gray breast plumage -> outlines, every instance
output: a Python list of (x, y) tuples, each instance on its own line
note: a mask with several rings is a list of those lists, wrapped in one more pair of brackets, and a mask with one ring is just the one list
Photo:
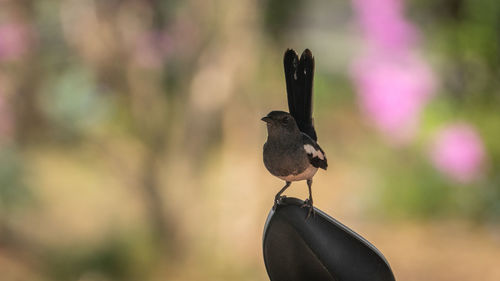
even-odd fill
[(297, 175), (302, 173), (311, 165), (306, 152), (303, 147), (302, 142), (295, 145), (289, 144), (285, 145), (268, 140), (264, 145), (264, 151), (263, 153), (264, 163), (269, 172), (275, 176), (282, 178), (292, 175)]

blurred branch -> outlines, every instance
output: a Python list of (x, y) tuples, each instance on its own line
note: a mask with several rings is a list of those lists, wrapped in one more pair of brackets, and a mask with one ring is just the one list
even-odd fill
[[(174, 234), (175, 230), (171, 221), (166, 215), (161, 193), (159, 192), (160, 188), (158, 184), (157, 166), (158, 160), (158, 153), (154, 149), (150, 149), (145, 154), (142, 172), (142, 181), (144, 197), (152, 226), (154, 237), (163, 250), (170, 249), (173, 244), (175, 235)], [(172, 251), (171, 255), (174, 254)]]

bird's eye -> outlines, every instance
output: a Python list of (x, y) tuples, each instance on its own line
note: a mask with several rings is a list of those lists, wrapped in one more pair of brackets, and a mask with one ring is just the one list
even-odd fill
[(288, 117), (284, 117), (282, 120), (282, 122), (285, 126), (286, 125), (289, 123), (289, 118)]

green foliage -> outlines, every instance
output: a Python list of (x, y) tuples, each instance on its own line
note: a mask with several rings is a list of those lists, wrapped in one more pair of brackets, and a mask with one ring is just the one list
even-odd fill
[(265, 29), (269, 34), (271, 38), (276, 39), (281, 39), (285, 32), (289, 31), (291, 27), (296, 26), (302, 14), (299, 12), (302, 10), (302, 6), (306, 3), (300, 0), (264, 0), (265, 5), (264, 12), (264, 23)]
[(4, 212), (11, 211), (25, 207), (34, 199), (33, 195), (31, 191), (23, 180), (24, 170), (23, 162), (17, 150), (11, 147), (0, 148), (0, 212)]
[(64, 72), (52, 81), (49, 80), (40, 98), (42, 104), (42, 108), (50, 120), (60, 131), (63, 135), (71, 135), (78, 134), (104, 122), (108, 115), (109, 107), (109, 103), (105, 92), (97, 88), (96, 83), (92, 76), (92, 73), (86, 69), (78, 67), (73, 67)]
[(108, 280), (148, 280), (151, 273), (151, 267), (157, 257), (150, 239), (147, 236), (136, 233), (126, 235), (117, 233), (108, 236), (105, 240), (99, 243), (91, 245), (74, 245), (52, 249), (45, 253), (47, 262), (46, 269), (53, 280), (64, 281), (76, 280), (87, 276), (104, 277)]

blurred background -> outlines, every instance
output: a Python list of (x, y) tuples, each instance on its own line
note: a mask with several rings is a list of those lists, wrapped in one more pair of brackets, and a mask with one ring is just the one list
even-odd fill
[[(260, 248), (263, 225), (275, 194), (284, 184), (265, 170), (261, 157), (267, 131), (260, 118), (272, 110), (287, 110), (282, 58), (285, 48), (311, 49), (316, 59), (314, 115), (320, 142), (328, 157), (330, 168), (317, 174), (314, 185), (315, 205), (363, 235), (384, 253), (399, 280), (500, 280), (500, 114), (500, 1), (490, 0), (360, 0), (344, 1), (264, 0), (258, 1), (190, 0), (182, 1), (100, 0), (1, 0), (0, 5), (0, 280), (268, 280)], [(307, 187), (303, 182), (293, 184), (287, 195), (306, 198)]]

